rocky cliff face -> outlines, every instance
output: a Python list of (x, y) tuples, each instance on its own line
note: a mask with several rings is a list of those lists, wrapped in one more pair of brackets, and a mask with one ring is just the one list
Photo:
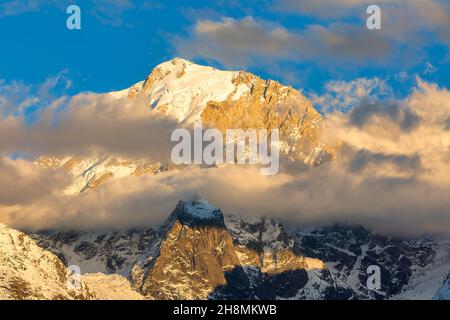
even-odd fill
[(336, 151), (332, 147), (321, 144), (319, 139), (320, 131), (318, 126), (322, 118), (309, 101), (298, 91), (290, 87), (286, 87), (275, 81), (262, 79), (250, 73), (240, 72), (231, 80), (238, 88), (242, 86), (246, 89), (239, 98), (233, 99), (235, 93), (223, 101), (209, 101), (201, 116), (203, 122), (223, 131), (227, 129), (258, 129), (262, 128), (268, 130), (279, 129), (282, 142), (281, 152), (290, 159), (302, 161), (309, 164), (318, 165), (323, 162), (333, 159), (336, 155)]
[(31, 234), (38, 244), (40, 246), (56, 254), (67, 265), (78, 265), (83, 273), (90, 273), (119, 274), (127, 277), (131, 269), (137, 258), (145, 252), (151, 246), (159, 240), (159, 234), (154, 230), (150, 228), (138, 228), (122, 231), (94, 232), (64, 231), (43, 231)]
[(225, 273), (241, 266), (233, 247), (233, 239), (225, 227), (222, 213), (202, 200), (190, 203), (181, 202), (174, 211), (162, 229), (162, 242), (156, 253), (152, 253), (139, 261), (133, 268), (131, 275), (132, 282), (139, 288), (144, 295), (154, 299), (206, 299), (216, 287), (226, 284)]
[[(251, 294), (249, 298), (258, 299), (292, 298), (308, 286), (314, 287), (321, 285), (317, 281), (319, 277), (328, 277), (328, 272), (326, 266), (321, 260), (303, 255), (300, 251), (293, 237), (287, 234), (280, 222), (273, 219), (267, 218), (244, 220), (235, 215), (226, 215), (227, 227), (232, 235), (236, 253), (249, 280)], [(304, 298), (312, 298), (312, 292), (304, 292)], [(222, 298), (221, 294), (215, 294), (215, 298)], [(324, 295), (322, 299), (328, 297)]]
[[(414, 240), (405, 240), (388, 237), (373, 233), (362, 227), (353, 227), (335, 226), (306, 231), (298, 230), (295, 236), (301, 252), (324, 261), (336, 284), (350, 292), (352, 298), (363, 299), (431, 299), (436, 290), (440, 287), (449, 267), (450, 257), (450, 248), (448, 240), (427, 238)], [(381, 290), (369, 290), (367, 286), (368, 266), (376, 266), (380, 268), (381, 274)]]

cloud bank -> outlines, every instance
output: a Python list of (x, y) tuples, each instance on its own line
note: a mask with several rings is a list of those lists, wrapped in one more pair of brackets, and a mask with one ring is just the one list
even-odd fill
[[(0, 221), (19, 228), (81, 228), (85, 229), (118, 228), (147, 225), (155, 226), (163, 222), (179, 200), (199, 195), (224, 211), (252, 217), (257, 216), (277, 217), (294, 225), (316, 225), (336, 223), (361, 224), (385, 233), (407, 235), (450, 232), (449, 164), (450, 158), (450, 132), (447, 127), (450, 116), (450, 92), (418, 79), (417, 88), (403, 101), (363, 99), (349, 112), (343, 113), (338, 110), (326, 115), (322, 124), (324, 143), (337, 146), (341, 154), (338, 160), (318, 167), (310, 167), (299, 163), (283, 162), (278, 176), (261, 176), (258, 168), (237, 166), (210, 169), (186, 168), (157, 175), (117, 178), (90, 191), (77, 195), (68, 195), (61, 192), (62, 186), (69, 183), (63, 173), (42, 171), (25, 160), (2, 159), (0, 185)], [(70, 105), (74, 110), (61, 128), (61, 137), (42, 136), (51, 140), (45, 151), (65, 150), (65, 145), (70, 152), (77, 152), (93, 146), (84, 144), (85, 138), (67, 139), (65, 134), (77, 132), (92, 141), (102, 150), (115, 151), (125, 154), (143, 156), (137, 149), (143, 147), (134, 144), (136, 131), (145, 130), (141, 141), (144, 145), (156, 131), (163, 131), (146, 110), (123, 105), (123, 101), (116, 101), (125, 110), (119, 110), (109, 99), (107, 104), (102, 103), (104, 98), (95, 97), (93, 103), (90, 95), (77, 97)], [(115, 132), (125, 133), (122, 138), (107, 138), (105, 133), (111, 134), (112, 130), (88, 128), (96, 123), (98, 127), (114, 127)], [(1, 145), (13, 147), (11, 140), (3, 139)], [(162, 145), (170, 139), (157, 141)], [(127, 133), (129, 125), (135, 129)], [(117, 147), (111, 140), (118, 139)]]
[(31, 123), (27, 121), (26, 113), (16, 113), (0, 115), (0, 153), (7, 154), (18, 152), (29, 154), (34, 157), (43, 156), (54, 156), (58, 157), (71, 156), (85, 157), (100, 154), (112, 154), (133, 159), (147, 159), (151, 161), (167, 161), (170, 156), (171, 147), (170, 138), (172, 131), (181, 126), (175, 120), (155, 112), (148, 107), (148, 102), (140, 99), (131, 101), (126, 97), (118, 99), (110, 95), (85, 93), (71, 98), (61, 97), (54, 100), (35, 114), (36, 120)]

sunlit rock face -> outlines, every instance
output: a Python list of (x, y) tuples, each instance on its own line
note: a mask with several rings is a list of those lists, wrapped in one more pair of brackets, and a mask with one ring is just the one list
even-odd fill
[(245, 222), (234, 215), (225, 217), (220, 210), (214, 208), (202, 199), (189, 202), (180, 202), (161, 230), (162, 239), (159, 248), (151, 248), (147, 255), (143, 255), (132, 269), (130, 276), (134, 284), (146, 296), (153, 299), (252, 299), (261, 298), (272, 299), (278, 297), (293, 297), (308, 281), (308, 271), (313, 270), (322, 273), (326, 267), (319, 259), (307, 258), (296, 252), (293, 239), (286, 234), (280, 224), (273, 220), (260, 220), (252, 222)]
[(151, 107), (160, 112), (174, 117), (180, 121), (187, 123), (200, 120), (206, 125), (223, 131), (227, 129), (279, 129), (282, 142), (282, 152), (290, 158), (317, 165), (334, 158), (336, 154), (335, 148), (320, 143), (320, 130), (319, 125), (322, 117), (315, 109), (309, 100), (298, 91), (289, 86), (285, 86), (273, 80), (264, 80), (253, 74), (242, 71), (224, 71), (209, 67), (198, 65), (183, 59), (175, 58), (156, 67), (146, 80), (135, 85), (128, 90), (128, 96), (132, 98), (145, 97)]
[[(162, 229), (162, 242), (158, 249), (152, 250), (138, 261), (131, 273), (132, 282), (138, 287), (145, 296), (154, 299), (207, 299), (210, 294), (217, 287), (226, 284), (225, 273), (241, 266), (234, 250), (232, 237), (225, 227), (223, 216), (221, 212), (202, 200), (188, 203), (181, 202), (171, 215)], [(245, 279), (243, 271), (241, 275)]]

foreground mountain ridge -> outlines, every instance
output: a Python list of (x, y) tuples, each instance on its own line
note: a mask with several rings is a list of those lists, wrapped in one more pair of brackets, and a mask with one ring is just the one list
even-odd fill
[(8, 227), (0, 223), (0, 300), (93, 300), (97, 299), (114, 300), (118, 299), (137, 300), (143, 299), (143, 296), (131, 288), (128, 280), (123, 276), (116, 274), (94, 273), (77, 276), (72, 275), (67, 263), (50, 251), (39, 246), (35, 240), (26, 234)]
[(41, 248), (29, 237), (23, 233), (9, 228), (0, 223), (0, 299), (92, 299), (94, 296), (84, 284), (79, 290), (72, 289), (67, 285), (68, 277), (68, 270), (61, 260), (50, 252)]
[[(288, 233), (280, 222), (270, 218), (246, 220), (232, 214), (224, 214), (203, 200), (181, 201), (161, 228), (157, 230), (146, 228), (100, 234), (95, 237), (84, 232), (68, 234), (63, 232), (43, 232), (32, 235), (40, 245), (57, 254), (69, 263), (78, 262), (85, 256), (85, 265), (91, 267), (87, 272), (119, 273), (128, 278), (133, 288), (147, 299), (433, 299), (448, 299), (445, 280), (450, 271), (450, 242), (445, 239), (400, 240), (376, 234), (364, 228), (339, 226), (303, 229)], [(375, 264), (381, 269), (381, 290), (375, 291), (367, 289), (367, 267)], [(103, 249), (104, 241), (99, 239), (111, 239), (108, 256)], [(119, 269), (115, 268), (118, 262), (122, 263)], [(96, 266), (99, 271), (94, 270), (91, 266)]]

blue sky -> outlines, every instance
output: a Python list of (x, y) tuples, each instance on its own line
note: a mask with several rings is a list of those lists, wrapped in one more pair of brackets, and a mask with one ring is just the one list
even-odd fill
[(103, 92), (122, 89), (145, 78), (155, 65), (176, 56), (227, 69), (246, 69), (266, 78), (275, 79), (308, 92), (323, 93), (329, 81), (350, 81), (360, 78), (377, 78), (386, 81), (394, 95), (405, 96), (414, 84), (416, 76), (448, 88), (450, 81), (449, 37), (450, 19), (449, 1), (433, 0), (427, 1), (429, 14), (417, 16), (425, 8), (419, 2), (411, 0), (381, 0), (383, 31), (369, 30), (365, 27), (367, 1), (336, 1), (318, 0), (314, 6), (304, 0), (290, 1), (166, 1), (162, 2), (129, 0), (105, 1), (86, 0), (69, 2), (81, 6), (82, 30), (67, 30), (66, 25), (66, 2), (50, 0), (8, 0), (0, 3), (0, 36), (2, 43), (0, 54), (0, 79), (5, 84), (17, 81), (29, 85), (38, 85), (50, 77), (62, 74), (69, 83), (59, 89), (70, 94), (86, 91)]

